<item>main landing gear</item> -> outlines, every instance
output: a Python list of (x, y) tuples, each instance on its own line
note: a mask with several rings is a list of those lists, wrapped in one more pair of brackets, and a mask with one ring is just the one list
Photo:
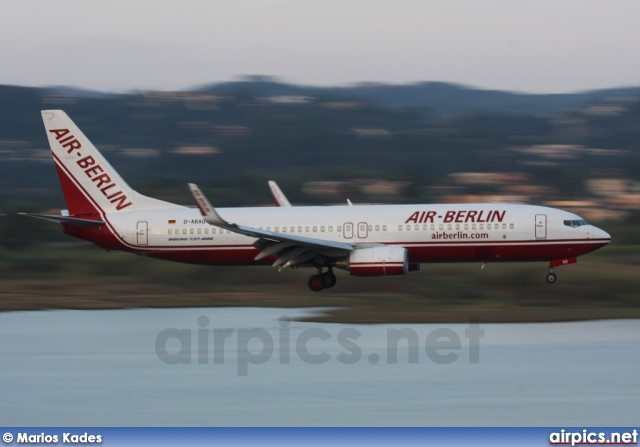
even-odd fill
[(321, 268), (318, 268), (318, 274), (311, 276), (308, 281), (308, 285), (310, 289), (315, 292), (318, 292), (326, 288), (330, 288), (334, 286), (337, 282), (337, 278), (330, 267), (327, 272), (323, 273)]

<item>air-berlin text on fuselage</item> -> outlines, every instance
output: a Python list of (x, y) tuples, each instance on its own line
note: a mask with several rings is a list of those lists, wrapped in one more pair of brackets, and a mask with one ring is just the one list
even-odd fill
[(444, 223), (468, 223), (503, 222), (507, 210), (498, 211), (500, 210), (450, 210), (445, 212), (427, 211), (415, 211), (404, 223), (433, 223), (436, 218)]
[(48, 132), (54, 133), (56, 139), (61, 146), (67, 150), (67, 154), (71, 154), (75, 151), (79, 158), (76, 162), (79, 167), (84, 171), (87, 176), (96, 186), (107, 199), (111, 203), (115, 204), (117, 210), (121, 210), (133, 204), (127, 199), (127, 197), (116, 185), (100, 165), (96, 164), (95, 160), (91, 155), (82, 157), (82, 153), (79, 151), (82, 147), (81, 143), (76, 137), (72, 135), (69, 129), (53, 129)]

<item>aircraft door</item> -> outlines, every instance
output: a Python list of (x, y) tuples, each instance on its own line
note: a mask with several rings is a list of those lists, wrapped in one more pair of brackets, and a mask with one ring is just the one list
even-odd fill
[(349, 239), (353, 238), (354, 234), (354, 232), (353, 223), (349, 222), (345, 222), (343, 228), (343, 235), (345, 239)]
[(546, 239), (547, 235), (547, 216), (543, 214), (537, 214), (535, 217), (535, 235), (536, 239)]
[(358, 238), (360, 238), (362, 239), (367, 237), (368, 235), (368, 226), (366, 222), (361, 222), (359, 223), (358, 224)]
[(137, 229), (136, 233), (137, 239), (137, 244), (143, 246), (149, 245), (148, 244), (148, 222), (144, 221), (140, 221), (138, 222), (137, 223)]

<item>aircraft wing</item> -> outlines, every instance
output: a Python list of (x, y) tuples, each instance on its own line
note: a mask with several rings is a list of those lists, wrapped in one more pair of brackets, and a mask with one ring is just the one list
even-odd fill
[(41, 214), (31, 213), (18, 213), (18, 214), (31, 217), (52, 221), (60, 223), (64, 223), (71, 224), (78, 227), (99, 227), (105, 225), (105, 222), (101, 220), (96, 220), (77, 218), (69, 216), (57, 216)]
[(240, 234), (260, 239), (255, 245), (262, 251), (256, 256), (256, 260), (272, 255), (279, 258), (273, 265), (286, 267), (295, 265), (308, 260), (316, 256), (340, 256), (354, 250), (354, 246), (348, 243), (312, 238), (290, 234), (278, 233), (245, 226), (226, 221), (222, 218), (195, 184), (189, 184), (190, 189), (205, 221), (210, 224)]

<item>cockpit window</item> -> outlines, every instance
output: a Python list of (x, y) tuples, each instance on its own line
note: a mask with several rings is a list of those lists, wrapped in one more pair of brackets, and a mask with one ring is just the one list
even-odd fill
[(564, 220), (564, 225), (567, 226), (574, 228), (576, 228), (585, 225), (589, 225), (585, 220), (581, 219), (579, 220)]

